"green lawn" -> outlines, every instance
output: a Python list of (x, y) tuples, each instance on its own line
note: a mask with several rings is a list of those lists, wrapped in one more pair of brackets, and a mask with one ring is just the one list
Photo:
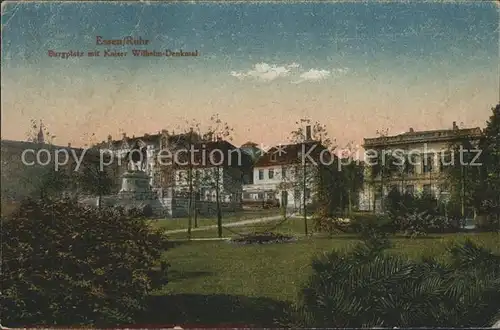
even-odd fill
[[(284, 306), (294, 301), (300, 288), (310, 273), (310, 263), (313, 256), (335, 249), (345, 249), (351, 247), (359, 241), (355, 236), (340, 235), (331, 239), (323, 238), (302, 238), (292, 243), (264, 245), (235, 245), (228, 242), (194, 241), (181, 243), (165, 253), (165, 257), (172, 264), (169, 274), (169, 282), (154, 298), (152, 308), (159, 308), (155, 323), (168, 321), (180, 323), (199, 324), (271, 325), (273, 319), (282, 313)], [(483, 233), (481, 234), (458, 234), (436, 235), (418, 239), (394, 238), (393, 253), (401, 253), (416, 258), (426, 255), (443, 256), (446, 246), (452, 242), (462, 240), (468, 237), (481, 244), (492, 248), (500, 253), (500, 236), (496, 233)]]
[[(247, 233), (269, 231), (286, 234), (301, 235), (305, 233), (304, 224), (304, 220), (299, 218), (289, 218), (286, 220), (280, 219), (267, 222), (257, 223), (234, 227), (223, 227), (222, 233), (224, 237), (232, 237)], [(193, 231), (191, 237), (194, 238), (213, 238), (218, 237), (218, 232), (216, 228), (213, 228), (200, 231)], [(187, 239), (187, 232), (182, 232), (180, 233), (172, 233), (167, 235), (172, 239)], [(313, 233), (313, 224), (311, 219), (308, 219), (308, 232)]]
[[(227, 213), (223, 214), (223, 219), (222, 217), (223, 224), (252, 219), (266, 217), (279, 215), (281, 211), (274, 209), (269, 210), (246, 210), (238, 212)], [(188, 220), (187, 216), (182, 218), (162, 218), (151, 220), (150, 221), (153, 226), (167, 230), (188, 229)], [(199, 227), (208, 226), (217, 224), (217, 217), (198, 217), (197, 222)], [(194, 217), (192, 220), (193, 229), (194, 227)]]

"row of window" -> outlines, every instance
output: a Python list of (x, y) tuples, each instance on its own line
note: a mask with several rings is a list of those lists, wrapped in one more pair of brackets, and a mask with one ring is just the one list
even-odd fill
[[(246, 192), (242, 194), (243, 199), (250, 200), (248, 199), (259, 200), (268, 200), (275, 199), (276, 197), (276, 193), (272, 192), (268, 192), (264, 193), (265, 192), (257, 193), (246, 193)], [(294, 192), (294, 196), (295, 200), (298, 200), (302, 198), (302, 190), (300, 189), (295, 189)], [(305, 190), (305, 195), (306, 199), (310, 199), (311, 197), (311, 191), (308, 187)], [(287, 191), (283, 191), (281, 197), (284, 193), (288, 198), (288, 193)]]
[[(430, 156), (423, 160), (422, 159), (421, 165), (422, 173), (430, 173), (435, 171), (435, 162), (436, 164), (434, 157)], [(404, 173), (412, 175), (413, 174), (415, 174), (415, 162), (411, 162), (404, 165)], [(439, 163), (439, 172), (443, 172), (444, 170), (451, 162), (450, 160), (446, 160), (440, 159), (438, 163)]]
[[(433, 193), (431, 184), (424, 184), (422, 187), (422, 192), (425, 194), (430, 195)], [(410, 194), (414, 194), (415, 192), (415, 186), (413, 185), (406, 185), (405, 188), (404, 192)], [(442, 186), (438, 188), (442, 191), (445, 191), (446, 189), (445, 185)], [(399, 186), (395, 186), (391, 188), (394, 189), (395, 189), (401, 192)]]
[[(268, 169), (267, 172), (267, 179), (273, 179), (275, 176), (275, 170), (273, 169)], [(261, 169), (258, 172), (258, 180), (264, 180), (265, 178), (265, 170)], [(281, 170), (281, 176), (282, 178), (286, 178), (286, 170), (287, 169), (283, 168)]]

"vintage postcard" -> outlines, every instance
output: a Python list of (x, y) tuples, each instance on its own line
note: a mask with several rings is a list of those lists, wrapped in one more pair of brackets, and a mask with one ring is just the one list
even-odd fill
[(204, 2), (116, 1), (103, 2), (2, 1), (1, 26), (1, 266), (0, 324), (2, 328), (59, 327), (127, 328), (314, 327), (325, 328), (500, 327), (500, 98), (499, 35), (500, 7), (498, 1), (292, 1)]

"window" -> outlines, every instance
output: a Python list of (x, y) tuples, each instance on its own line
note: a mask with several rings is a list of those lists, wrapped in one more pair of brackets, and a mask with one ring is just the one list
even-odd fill
[(274, 162), (277, 160), (277, 154), (276, 153), (272, 153), (270, 157), (271, 161)]
[(274, 171), (273, 169), (269, 169), (268, 171), (268, 175), (269, 179), (273, 179), (274, 177)]
[(282, 167), (281, 174), (283, 179), (285, 179), (287, 176), (287, 171), (285, 167)]
[(423, 186), (423, 191), (424, 195), (426, 195), (430, 196), (432, 193), (431, 185), (430, 184), (426, 184), (424, 185)]
[(301, 198), (301, 193), (300, 189), (295, 189), (294, 192), (294, 198), (296, 202), (299, 202)]
[(452, 160), (452, 156), (451, 153), (443, 153), (445, 154), (441, 154), (440, 157), (439, 162), (440, 172), (444, 172), (448, 166), (452, 165), (453, 164)]
[(263, 180), (264, 178), (264, 171), (263, 170), (259, 170), (258, 174), (259, 176), (259, 180)]
[(415, 159), (412, 155), (411, 157), (407, 157), (409, 158), (405, 160), (405, 166), (406, 174), (411, 175), (413, 175), (415, 172)]
[(407, 185), (405, 189), (406, 194), (413, 195), (414, 193), (414, 185)]
[(424, 158), (422, 166), (423, 170), (422, 172), (424, 173), (428, 173), (432, 172), (433, 166), (433, 156), (431, 156), (429, 155)]
[(311, 197), (311, 192), (309, 188), (306, 188), (305, 191), (305, 197), (306, 199), (310, 199)]

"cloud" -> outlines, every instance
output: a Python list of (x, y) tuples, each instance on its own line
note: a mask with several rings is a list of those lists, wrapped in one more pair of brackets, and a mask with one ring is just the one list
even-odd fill
[(331, 77), (340, 77), (348, 72), (348, 68), (335, 68), (330, 70), (320, 69), (310, 69), (307, 71), (300, 70), (301, 66), (300, 64), (294, 62), (290, 64), (278, 66), (279, 65), (272, 65), (265, 63), (259, 63), (254, 65), (253, 68), (247, 71), (232, 71), (230, 75), (241, 80), (249, 78), (264, 81), (272, 81), (279, 78), (290, 77), (292, 78), (291, 82), (296, 84), (304, 82), (315, 82), (324, 80)]
[(328, 78), (331, 74), (331, 72), (327, 70), (323, 70), (311, 69), (310, 70), (300, 75), (300, 78), (304, 80), (308, 80), (313, 81), (322, 80)]
[(229, 74), (239, 79), (250, 78), (262, 80), (267, 81), (271, 81), (281, 77), (289, 76), (292, 70), (301, 66), (295, 62), (291, 64), (283, 66), (272, 65), (265, 63), (259, 63), (254, 65), (253, 69), (246, 71), (233, 71)]
[(311, 69), (308, 71), (304, 72), (300, 75), (298, 80), (292, 82), (296, 84), (304, 82), (316, 82), (320, 81), (325, 80), (332, 77), (339, 77), (346, 74), (349, 70), (346, 68), (336, 68), (331, 70), (317, 69)]

